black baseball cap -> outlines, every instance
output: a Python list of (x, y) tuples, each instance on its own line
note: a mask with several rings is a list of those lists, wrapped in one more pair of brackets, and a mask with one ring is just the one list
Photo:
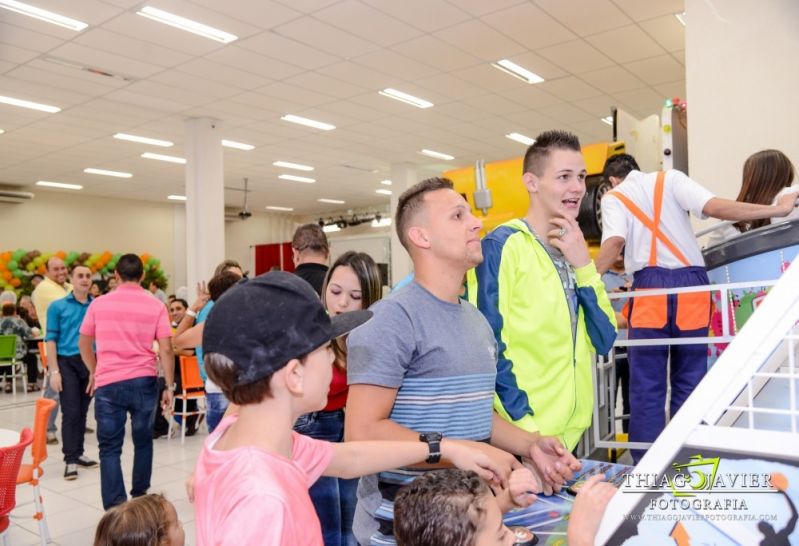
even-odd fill
[(241, 386), (253, 383), (279, 370), (291, 360), (307, 354), (333, 339), (345, 334), (369, 320), (372, 315), (371, 311), (361, 310), (330, 317), (325, 310), (318, 295), (308, 282), (290, 273), (278, 271), (266, 273), (251, 279), (244, 279), (225, 292), (214, 305), (204, 325), (202, 344), (204, 354), (215, 353), (228, 357), (238, 369), (236, 385)]

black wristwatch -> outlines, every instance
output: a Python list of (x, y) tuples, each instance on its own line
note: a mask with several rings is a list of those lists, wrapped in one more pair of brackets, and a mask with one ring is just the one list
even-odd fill
[(443, 437), (441, 433), (437, 432), (425, 432), (420, 434), (419, 438), (421, 442), (427, 443), (429, 448), (429, 455), (425, 463), (432, 464), (439, 463), (441, 459), (441, 451), (440, 444)]

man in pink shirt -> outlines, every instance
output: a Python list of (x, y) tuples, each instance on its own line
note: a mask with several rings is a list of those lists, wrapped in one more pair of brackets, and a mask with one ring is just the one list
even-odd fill
[[(174, 389), (174, 359), (171, 342), (171, 329), (166, 307), (140, 286), (143, 275), (143, 264), (136, 254), (126, 254), (119, 259), (115, 271), (115, 278), (119, 284), (115, 291), (93, 301), (87, 312), (80, 329), (79, 349), (83, 360), (90, 372), (88, 388), (95, 396), (95, 414), (101, 466), (101, 488), (103, 505), (106, 510), (127, 500), (120, 459), (125, 433), (126, 416), (130, 412), (134, 452), (131, 497), (145, 495), (150, 486), (153, 453), (152, 430), (158, 394), (156, 354), (153, 349), (153, 342), (158, 341), (158, 352), (168, 387), (162, 396), (162, 407), (171, 408)], [(93, 348), (96, 343), (96, 358)]]

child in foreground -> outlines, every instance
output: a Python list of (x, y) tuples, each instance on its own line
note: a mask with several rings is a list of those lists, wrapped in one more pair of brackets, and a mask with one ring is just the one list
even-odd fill
[[(502, 512), (510, 507), (500, 495), (495, 496), (483, 480), (473, 472), (454, 469), (446, 469), (427, 473), (401, 489), (396, 496), (394, 507), (394, 529), (398, 546), (512, 546), (516, 539), (512, 531), (503, 524)], [(616, 490), (612, 485), (601, 481), (602, 476), (594, 476), (585, 482), (575, 500), (569, 520), (566, 542), (571, 546), (591, 546), (605, 508)], [(514, 505), (522, 506), (530, 504), (523, 491), (514, 486), (512, 474), (509, 492)]]
[(165, 497), (159, 494), (150, 494), (138, 497), (112, 508), (103, 515), (96, 530), (94, 546), (184, 546), (185, 536), (182, 524), (178, 518), (175, 508)]
[[(197, 545), (286, 544), (322, 546), (320, 524), (307, 490), (321, 476), (351, 478), (422, 462), (430, 455), (427, 442), (362, 442), (330, 443), (299, 435), (291, 429), (299, 415), (324, 408), (333, 370), (331, 341), (369, 320), (370, 311), (355, 311), (330, 318), (310, 284), (290, 273), (272, 272), (240, 283), (220, 298), (209, 315), (203, 334), (206, 368), (211, 379), (220, 386), (226, 397), (238, 407), (238, 415), (227, 416), (207, 439), (194, 473), (194, 493)], [(502, 481), (499, 468), (483, 453), (446, 438), (441, 443), (441, 455), (459, 468), (473, 470), (487, 480)]]

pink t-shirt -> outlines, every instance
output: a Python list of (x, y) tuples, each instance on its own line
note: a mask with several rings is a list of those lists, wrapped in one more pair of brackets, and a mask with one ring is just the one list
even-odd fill
[(98, 387), (139, 377), (156, 376), (156, 354), (153, 350), (153, 341), (171, 337), (172, 333), (166, 306), (138, 285), (123, 283), (116, 290), (94, 300), (90, 304), (80, 328), (80, 334), (94, 337), (97, 356), (97, 366), (95, 374), (95, 386)]
[(223, 451), (214, 449), (215, 443), (236, 420), (236, 415), (224, 419), (206, 442), (194, 469), (196, 546), (286, 545), (323, 546), (320, 524), (307, 489), (320, 477), (332, 459), (334, 449), (330, 443), (314, 439), (292, 432), (293, 448), (292, 459), (255, 447), (244, 447)]

